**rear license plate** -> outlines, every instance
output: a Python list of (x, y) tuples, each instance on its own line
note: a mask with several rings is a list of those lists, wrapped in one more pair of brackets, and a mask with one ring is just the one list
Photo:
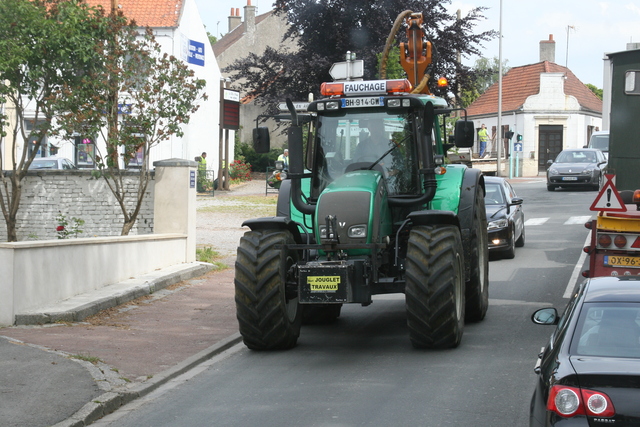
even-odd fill
[(604, 265), (611, 267), (621, 267), (640, 268), (640, 257), (618, 256), (604, 256)]
[(565, 181), (577, 181), (578, 178), (576, 177), (570, 176), (568, 177), (562, 177), (562, 180)]
[(383, 105), (383, 97), (357, 97), (355, 98), (344, 98), (340, 101), (342, 101), (342, 108), (347, 108), (370, 107), (374, 107)]

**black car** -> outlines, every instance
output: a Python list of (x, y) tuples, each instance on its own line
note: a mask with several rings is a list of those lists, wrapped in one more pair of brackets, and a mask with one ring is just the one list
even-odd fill
[(560, 318), (555, 308), (544, 308), (533, 313), (532, 319), (535, 324), (558, 325), (548, 343), (541, 353), (536, 370), (538, 377), (530, 408), (530, 426), (640, 426), (640, 276), (608, 276), (589, 279), (580, 285)]
[(487, 216), (488, 237), (489, 249), (492, 252), (499, 252), (506, 258), (515, 258), (515, 247), (524, 247), (525, 240), (524, 213), (522, 207), (523, 199), (517, 196), (514, 189), (506, 179), (498, 177), (491, 177), (487, 176), (485, 179), (485, 186), (486, 190), (485, 199), (485, 204)]
[(564, 187), (587, 186), (599, 191), (603, 181), (603, 169), (607, 166), (607, 161), (603, 152), (597, 149), (566, 149), (559, 153), (554, 162), (549, 160), (547, 164), (547, 187), (548, 191), (553, 191), (559, 187)]

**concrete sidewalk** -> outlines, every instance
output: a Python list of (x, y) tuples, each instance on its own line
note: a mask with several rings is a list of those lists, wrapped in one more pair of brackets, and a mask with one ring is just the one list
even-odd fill
[(0, 329), (0, 426), (80, 426), (87, 425), (134, 399), (144, 395), (196, 365), (241, 341), (235, 316), (233, 268), (212, 272), (208, 264), (194, 263), (163, 270), (74, 298), (56, 306), (19, 315), (21, 325)]

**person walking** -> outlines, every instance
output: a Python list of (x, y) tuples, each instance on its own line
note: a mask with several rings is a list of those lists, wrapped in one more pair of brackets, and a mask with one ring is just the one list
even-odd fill
[(489, 139), (486, 127), (484, 123), (483, 123), (479, 132), (478, 133), (479, 140), (480, 142), (479, 157), (482, 159), (485, 153), (488, 140)]

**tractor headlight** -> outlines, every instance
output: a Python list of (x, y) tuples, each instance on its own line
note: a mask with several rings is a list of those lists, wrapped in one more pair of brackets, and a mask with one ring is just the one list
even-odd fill
[(362, 224), (363, 225), (356, 225), (349, 227), (348, 232), (347, 234), (349, 238), (360, 239), (366, 238), (367, 236), (367, 229), (366, 225)]

